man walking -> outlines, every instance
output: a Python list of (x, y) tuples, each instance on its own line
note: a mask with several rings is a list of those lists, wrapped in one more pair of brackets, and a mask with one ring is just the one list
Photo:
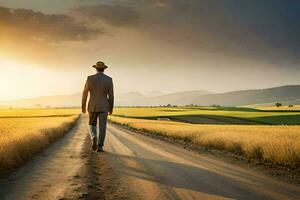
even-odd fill
[[(97, 152), (102, 152), (106, 133), (107, 118), (108, 114), (111, 115), (113, 111), (114, 101), (113, 83), (112, 78), (108, 76), (103, 73), (106, 68), (108, 68), (103, 62), (99, 61), (93, 66), (97, 71), (97, 73), (88, 77), (85, 85), (82, 97), (82, 112), (86, 114), (86, 105), (88, 94), (89, 92), (90, 94), (88, 106), (89, 118), (89, 133), (91, 137), (92, 141), (92, 148), (94, 151), (97, 150)], [(98, 136), (97, 133), (97, 121), (99, 118), (98, 131)]]

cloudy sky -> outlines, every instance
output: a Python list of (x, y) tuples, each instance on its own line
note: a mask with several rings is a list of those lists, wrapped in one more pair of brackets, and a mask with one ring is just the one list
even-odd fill
[(296, 0), (246, 0), (242, 1), (230, 0), (63, 0), (0, 0), (0, 100), (46, 95), (75, 93), (82, 90), (86, 76), (94, 72), (91, 67), (97, 60), (102, 60), (111, 67), (106, 72), (114, 78), (117, 93), (136, 91), (144, 93), (158, 91), (166, 93), (187, 90), (204, 90), (219, 92), (255, 88), (263, 88), (291, 84), (299, 84), (300, 70), (300, 2)]

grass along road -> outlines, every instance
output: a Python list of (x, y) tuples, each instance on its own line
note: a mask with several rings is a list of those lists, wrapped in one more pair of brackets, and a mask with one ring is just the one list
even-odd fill
[[(34, 155), (47, 147), (62, 136), (74, 126), (78, 118), (78, 114), (73, 111), (62, 109), (55, 109), (31, 110), (27, 109), (25, 110), (0, 110), (0, 127), (0, 172), (3, 171), (14, 169), (22, 164)], [(68, 115), (64, 117), (48, 117), (47, 114), (50, 115)], [(4, 117), (8, 115), (8, 119)], [(19, 118), (23, 116), (27, 118)], [(11, 116), (18, 116), (14, 118)], [(42, 116), (44, 117), (37, 117)]]

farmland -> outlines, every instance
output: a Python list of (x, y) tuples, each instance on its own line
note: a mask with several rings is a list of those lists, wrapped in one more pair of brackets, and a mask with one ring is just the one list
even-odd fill
[(80, 110), (75, 108), (71, 108), (61, 109), (57, 108), (59, 109), (0, 109), (0, 118), (23, 118), (30, 117), (28, 118), (37, 117), (60, 117), (67, 116), (76, 115), (80, 113)]
[(39, 152), (62, 136), (73, 126), (78, 118), (79, 110), (75, 109), (4, 109), (0, 111), (0, 170), (8, 170), (13, 169), (20, 165), (37, 153)]
[(225, 124), (256, 125), (300, 125), (300, 111), (295, 110), (291, 111), (287, 110), (265, 110), (250, 108), (235, 108), (201, 107), (178, 107), (174, 108), (164, 107), (158, 107), (154, 108), (118, 108), (114, 111), (114, 115), (116, 116), (133, 118), (154, 119), (163, 118), (167, 118), (178, 121), (185, 122), (200, 124)]
[[(245, 108), (227, 108), (199, 107), (195, 108), (192, 107), (188, 108), (117, 108), (114, 116), (110, 117), (110, 121), (129, 127), (136, 130), (147, 132), (176, 140), (180, 140), (197, 145), (229, 152), (249, 158), (287, 167), (292, 168), (300, 167), (300, 130), (299, 125), (300, 115), (298, 111), (288, 112), (290, 111), (267, 111)], [(210, 116), (211, 120), (203, 121), (206, 116)]]

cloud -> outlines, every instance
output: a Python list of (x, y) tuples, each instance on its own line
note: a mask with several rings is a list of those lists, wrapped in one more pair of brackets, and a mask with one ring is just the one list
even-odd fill
[[(112, 45), (100, 51), (116, 52), (120, 48), (118, 44), (137, 43), (136, 49), (131, 49), (127, 53), (147, 51), (153, 49), (154, 60), (160, 56), (161, 46), (166, 45), (170, 50), (165, 53), (164, 57), (170, 57), (179, 52), (187, 52), (184, 56), (200, 62), (200, 55), (222, 56), (232, 58), (238, 58), (263, 62), (270, 62), (279, 66), (285, 66), (300, 62), (300, 25), (295, 19), (300, 18), (299, 5), (296, 0), (286, 0), (284, 4), (279, 0), (269, 0), (263, 1), (257, 0), (245, 1), (238, 3), (234, 0), (223, 1), (215, 0), (116, 0), (105, 0), (101, 1), (93, 0), (77, 0), (65, 11), (69, 15), (48, 15), (30, 10), (1, 8), (0, 13), (0, 44), (2, 32), (7, 32), (6, 37), (12, 37), (10, 33), (15, 33), (17, 38), (31, 38), (42, 43), (43, 40), (56, 41), (80, 41), (91, 40), (90, 46), (93, 47), (99, 44), (103, 46), (103, 40)], [(105, 32), (106, 34), (96, 40), (92, 39)], [(73, 50), (69, 49), (70, 55)], [(70, 12), (71, 6), (74, 10)], [(115, 27), (122, 27), (116, 30)]]
[(169, 0), (154, 0), (154, 4), (158, 7), (167, 7), (169, 4)]
[(30, 39), (43, 40), (52, 42), (69, 41), (85, 41), (93, 39), (104, 32), (100, 28), (88, 27), (82, 22), (77, 21), (72, 17), (67, 15), (61, 14), (54, 14), (50, 15), (28, 9), (13, 9), (2, 7), (0, 7), (0, 27), (2, 34), (14, 34)]
[(83, 6), (75, 9), (75, 11), (86, 16), (91, 19), (97, 19), (101, 20), (110, 25), (115, 26), (125, 27), (132, 26), (137, 26), (139, 23), (140, 18), (140, 14), (133, 8), (128, 6), (116, 5), (94, 5), (92, 6)]
[[(230, 56), (262, 61), (282, 65), (291, 62), (300, 63), (300, 24), (294, 20), (300, 17), (300, 4), (294, 0), (287, 0), (283, 4), (281, 0), (271, 0), (261, 1), (259, 0), (245, 1), (237, 3), (233, 0), (224, 1), (214, 0), (174, 0), (170, 1), (166, 0), (149, 0), (154, 6), (148, 6), (148, 9), (143, 8), (142, 17), (142, 31), (155, 35), (162, 42), (167, 42), (176, 45), (178, 49), (183, 48), (190, 51), (199, 51)], [(163, 5), (164, 9), (160, 9)]]

